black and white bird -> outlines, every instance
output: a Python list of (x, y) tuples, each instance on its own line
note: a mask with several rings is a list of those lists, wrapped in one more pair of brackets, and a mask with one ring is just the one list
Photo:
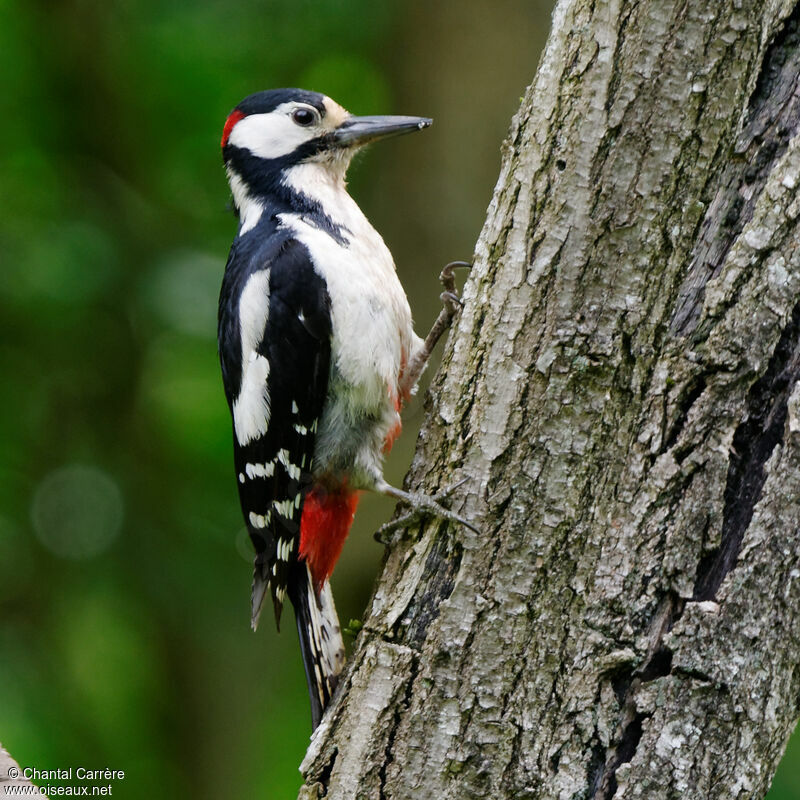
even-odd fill
[(220, 143), (239, 224), (227, 263), (220, 296), (218, 342), (225, 391), (233, 419), (235, 469), (245, 521), (256, 552), (252, 596), (252, 625), (255, 629), (267, 591), (272, 596), (277, 624), (287, 595), (294, 606), (312, 709), (312, 723), (315, 729), (335, 687), (344, 662), (344, 646), (328, 581), (352, 522), (360, 490), (375, 490), (447, 519), (460, 519), (430, 498), (392, 488), (383, 478), (382, 459), (400, 430), (400, 407), (412, 392), (443, 324), (424, 341), (414, 333), (409, 305), (388, 248), (346, 190), (345, 174), (355, 150), (370, 141), (429, 127), (430, 118), (390, 116), (354, 117), (327, 96), (295, 88), (260, 92), (246, 98), (228, 116)]

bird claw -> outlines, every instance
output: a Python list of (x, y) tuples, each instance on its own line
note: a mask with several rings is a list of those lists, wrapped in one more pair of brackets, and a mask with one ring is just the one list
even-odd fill
[(440, 274), (439, 279), (445, 291), (450, 293), (457, 294), (455, 283), (455, 278), (453, 272), (455, 268), (462, 268), (471, 269), (473, 264), (463, 261), (451, 261), (442, 270)]
[(440, 297), (446, 309), (452, 316), (463, 307), (463, 303), (457, 290), (455, 282), (454, 269), (459, 268), (471, 269), (472, 265), (468, 262), (462, 261), (454, 261), (447, 264), (440, 273), (439, 278), (444, 290)]
[(463, 306), (463, 302), (458, 294), (454, 292), (445, 291), (440, 294), (440, 299), (445, 308), (451, 316), (455, 315)]
[(383, 493), (396, 499), (401, 503), (405, 503), (412, 506), (410, 511), (381, 526), (374, 535), (375, 540), (386, 545), (392, 544), (395, 540), (394, 533), (399, 530), (405, 530), (425, 516), (433, 516), (463, 525), (476, 533), (481, 533), (471, 522), (449, 510), (443, 504), (453, 492), (467, 482), (468, 478), (464, 478), (431, 497), (420, 493), (410, 493), (388, 486), (380, 488)]

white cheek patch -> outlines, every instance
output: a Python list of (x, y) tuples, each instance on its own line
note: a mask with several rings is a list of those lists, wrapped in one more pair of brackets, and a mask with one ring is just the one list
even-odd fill
[(314, 126), (306, 128), (298, 125), (291, 119), (290, 112), (298, 105), (293, 103), (284, 103), (269, 113), (247, 115), (235, 125), (229, 137), (228, 144), (248, 150), (256, 156), (266, 159), (274, 159), (290, 154), (299, 146), (319, 135), (318, 127)]

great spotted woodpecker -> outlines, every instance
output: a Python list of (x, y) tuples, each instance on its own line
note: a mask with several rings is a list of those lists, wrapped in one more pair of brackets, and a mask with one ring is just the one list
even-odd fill
[(387, 484), (382, 474), (382, 458), (400, 431), (400, 408), (414, 388), (432, 348), (454, 310), (452, 302), (425, 342), (414, 333), (409, 305), (387, 246), (346, 191), (345, 174), (354, 152), (369, 141), (429, 127), (431, 119), (393, 116), (354, 117), (327, 96), (297, 89), (282, 89), (251, 94), (232, 111), (224, 125), (221, 146), (239, 225), (226, 266), (219, 303), (218, 343), (225, 391), (233, 418), (235, 470), (245, 522), (256, 551), (252, 596), (252, 625), (255, 630), (267, 591), (271, 593), (277, 625), (287, 594), (294, 607), (312, 708), (312, 724), (315, 729), (334, 690), (344, 662), (344, 649), (329, 580), (352, 522), (361, 490), (375, 490), (437, 515), (463, 521), (427, 496), (409, 494)]

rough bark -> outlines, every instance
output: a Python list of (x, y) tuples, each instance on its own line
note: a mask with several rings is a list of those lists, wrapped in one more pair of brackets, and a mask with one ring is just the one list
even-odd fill
[[(12, 796), (6, 791), (10, 787), (31, 787), (33, 790), (33, 784), (22, 775), (22, 771), (17, 762), (13, 759), (5, 748), (0, 743), (0, 797)], [(47, 799), (43, 792), (38, 791), (28, 796)]]
[(538, 73), (513, 122), (497, 187), (465, 291), (465, 307), (449, 343), (408, 483), (431, 492), (467, 477), (453, 508), (478, 522), (482, 533), (429, 520), (393, 544), (335, 704), (315, 736), (304, 762), (301, 798), (748, 798), (763, 797), (800, 711), (800, 201), (800, 4), (779, 0), (560, 0)]

